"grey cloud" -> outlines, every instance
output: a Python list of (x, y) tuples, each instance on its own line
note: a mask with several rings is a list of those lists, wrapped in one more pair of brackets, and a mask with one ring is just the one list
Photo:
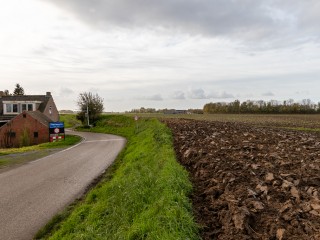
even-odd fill
[(188, 92), (188, 97), (192, 99), (206, 99), (208, 98), (205, 93), (203, 89), (199, 88), (197, 89), (190, 89)]
[(299, 91), (296, 91), (295, 94), (298, 95), (309, 95), (310, 94), (309, 91), (303, 90)]
[(274, 93), (273, 93), (269, 91), (270, 92), (266, 92), (261, 95), (263, 96), (274, 96)]
[(223, 98), (234, 98), (234, 95), (226, 92), (223, 92), (220, 97)]
[(196, 34), (212, 36), (234, 37), (239, 41), (247, 41), (268, 40), (263, 45), (282, 44), (297, 41), (305, 39), (306, 33), (313, 39), (319, 39), (320, 31), (318, 24), (320, 20), (318, 0), (303, 1), (299, 0), (268, 1), (244, 0), (239, 1), (229, 0), (203, 0), (199, 1), (193, 0), (163, 0), (159, 1), (141, 0), (134, 1), (128, 0), (94, 0), (90, 1), (82, 0), (46, 0), (70, 11), (83, 21), (96, 27), (109, 30), (112, 25), (131, 29), (136, 28), (163, 29), (184, 32), (188, 34)]
[(197, 88), (199, 89), (189, 89), (188, 93), (188, 97), (192, 99), (208, 99), (212, 98), (215, 99), (219, 99), (234, 98), (234, 95), (226, 92), (225, 91), (218, 93), (220, 92), (212, 92), (208, 94), (204, 93), (206, 92), (201, 88)]
[(67, 96), (74, 93), (75, 92), (71, 89), (69, 88), (65, 88), (63, 86), (60, 90), (60, 96)]
[(177, 91), (173, 93), (172, 98), (175, 99), (185, 99), (185, 95), (184, 92), (180, 91)]
[(47, 54), (52, 52), (56, 50), (54, 48), (42, 45), (43, 46), (38, 47), (38, 48), (33, 50), (33, 53), (36, 55), (42, 56), (43, 55), (47, 55)]
[(154, 94), (154, 95), (142, 97), (141, 100), (145, 100), (158, 101), (162, 101), (163, 99), (161, 95), (162, 94)]
[(221, 93), (215, 92), (213, 92), (208, 95), (208, 98), (220, 99), (233, 98), (234, 98), (234, 95), (226, 92), (225, 91)]
[(160, 1), (138, 0), (139, 1), (123, 0), (112, 1), (98, 0), (89, 1), (81, 0), (48, 0), (71, 11), (77, 15), (80, 19), (97, 26), (102, 26), (109, 23), (124, 27), (135, 27), (140, 26), (155, 27), (159, 26), (164, 28), (190, 30), (196, 33), (202, 33), (221, 34), (227, 32), (237, 32), (249, 27), (257, 27), (261, 24), (273, 24), (265, 9), (260, 1), (243, 0), (240, 4), (235, 1), (227, 0), (204, 0), (200, 1), (188, 0), (184, 1), (174, 0), (164, 0)]

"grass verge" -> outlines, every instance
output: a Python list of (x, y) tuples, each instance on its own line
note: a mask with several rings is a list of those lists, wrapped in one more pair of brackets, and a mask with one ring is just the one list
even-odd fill
[(64, 141), (57, 142), (47, 143), (25, 147), (17, 148), (10, 148), (0, 149), (0, 168), (3, 168), (31, 161), (39, 158), (44, 157), (56, 151), (78, 143), (81, 139), (81, 137), (73, 135), (67, 135)]
[(162, 239), (168, 240), (173, 239), (199, 239), (197, 227), (193, 220), (190, 200), (188, 196), (192, 190), (192, 186), (188, 179), (188, 173), (176, 162), (170, 130), (156, 119), (141, 119), (137, 122), (128, 117), (117, 115), (115, 116), (106, 116), (90, 131), (116, 134), (126, 137), (128, 141), (126, 148), (119, 156), (115, 163), (98, 185), (87, 194), (83, 201), (79, 202), (71, 211), (67, 210), (50, 223), (42, 231), (37, 234), (36, 238), (49, 239)]
[(71, 128), (76, 127), (81, 125), (81, 121), (77, 120), (76, 115), (77, 114), (60, 114), (60, 121), (65, 123), (64, 124), (65, 128)]

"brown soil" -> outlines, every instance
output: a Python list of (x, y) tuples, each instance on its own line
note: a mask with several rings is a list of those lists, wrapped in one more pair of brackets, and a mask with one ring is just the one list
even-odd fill
[(291, 239), (320, 239), (320, 136), (308, 133), (267, 128), (261, 128), (239, 123), (229, 123), (186, 120), (168, 119), (164, 120), (173, 131), (175, 148), (178, 158), (190, 173), (194, 188), (194, 192), (192, 197), (195, 217), (200, 226), (203, 239)]

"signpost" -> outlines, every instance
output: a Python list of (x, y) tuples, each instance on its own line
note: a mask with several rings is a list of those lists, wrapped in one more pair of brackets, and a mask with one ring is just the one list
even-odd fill
[(134, 125), (136, 125), (135, 132), (136, 134), (138, 131), (138, 122), (139, 118), (136, 114), (134, 117), (134, 119), (136, 124)]
[(65, 140), (64, 122), (50, 122), (49, 125), (49, 138), (50, 142), (53, 142), (58, 141)]

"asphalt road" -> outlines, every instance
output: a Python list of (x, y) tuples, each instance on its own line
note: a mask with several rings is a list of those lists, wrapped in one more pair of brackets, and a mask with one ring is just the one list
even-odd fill
[(107, 168), (114, 160), (125, 144), (125, 139), (118, 136), (94, 133), (83, 133), (77, 132), (76, 134), (85, 137), (84, 141), (73, 147), (29, 163), (0, 174), (0, 239), (9, 240), (32, 239), (36, 232), (43, 226), (57, 213), (83, 194), (87, 186)]

